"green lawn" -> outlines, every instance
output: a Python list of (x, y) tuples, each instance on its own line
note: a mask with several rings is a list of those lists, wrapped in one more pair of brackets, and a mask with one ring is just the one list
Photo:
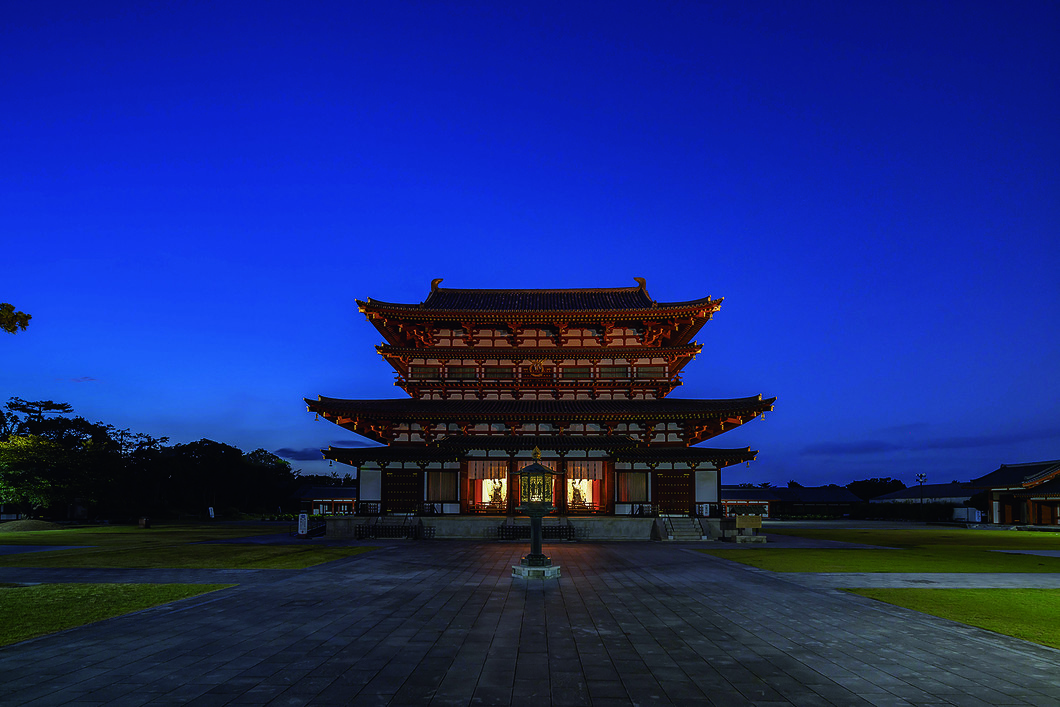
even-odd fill
[(772, 533), (881, 546), (894, 549), (787, 549), (762, 547), (751, 549), (702, 549), (703, 552), (776, 572), (1015, 572), (1048, 573), (1060, 572), (1060, 558), (1000, 553), (995, 550), (1060, 550), (1060, 534), (1048, 533), (940, 528), (910, 528), (877, 530), (769, 530)]
[(911, 589), (852, 589), (848, 591), (874, 599), (1056, 648), (1060, 648), (1060, 589), (950, 589), (915, 588)]
[(0, 544), (17, 545), (66, 545), (89, 546), (77, 549), (15, 554), (0, 556), (0, 567), (161, 568), (286, 569), (300, 569), (373, 550), (369, 547), (337, 547), (314, 545), (311, 540), (301, 544), (268, 545), (253, 543), (211, 543), (207, 541), (276, 533), (282, 529), (272, 526), (160, 525), (146, 530), (128, 526), (90, 527), (24, 532), (13, 532), (0, 534)]
[(6, 645), (50, 633), (166, 603), (233, 586), (226, 584), (43, 584), (30, 586), (0, 585), (0, 645)]

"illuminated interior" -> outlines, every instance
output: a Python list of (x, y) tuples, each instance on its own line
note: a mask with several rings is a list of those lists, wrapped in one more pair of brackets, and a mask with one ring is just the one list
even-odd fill
[(570, 511), (575, 512), (582, 510), (594, 510), (603, 504), (603, 490), (602, 486), (603, 466), (600, 461), (576, 460), (569, 460), (567, 467), (567, 504)]
[(567, 495), (568, 503), (569, 507), (590, 506), (594, 504), (593, 481), (588, 479), (567, 479)]
[(485, 504), (501, 505), (506, 501), (507, 495), (507, 478), (488, 478), (482, 480), (481, 487), (481, 496), (480, 501)]

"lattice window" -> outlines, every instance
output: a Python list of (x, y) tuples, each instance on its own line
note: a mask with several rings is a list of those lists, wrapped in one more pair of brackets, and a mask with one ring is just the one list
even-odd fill
[(449, 366), (446, 374), (448, 379), (465, 380), (474, 380), (477, 376), (477, 372), (475, 366)]
[(586, 380), (591, 379), (592, 369), (589, 367), (576, 366), (572, 367), (565, 367), (561, 369), (561, 377), (564, 379), (569, 379)]
[(637, 368), (637, 377), (642, 378), (657, 379), (666, 377), (666, 368), (662, 366), (642, 366)]
[(648, 501), (647, 486), (647, 474), (640, 472), (618, 472), (616, 475), (616, 484), (617, 498), (618, 502), (629, 503), (642, 503)]
[(599, 370), (599, 378), (604, 379), (624, 379), (629, 377), (629, 368), (626, 366), (601, 366)]
[(493, 366), (484, 368), (484, 378), (492, 380), (509, 380), (515, 378), (515, 369), (512, 367), (500, 367)]
[(428, 471), (427, 476), (428, 496), (427, 500), (437, 502), (454, 502), (458, 500), (458, 495), (457, 491), (458, 483), (458, 473), (453, 471)]
[(414, 379), (440, 379), (440, 368), (432, 366), (412, 366), (410, 369), (410, 377)]

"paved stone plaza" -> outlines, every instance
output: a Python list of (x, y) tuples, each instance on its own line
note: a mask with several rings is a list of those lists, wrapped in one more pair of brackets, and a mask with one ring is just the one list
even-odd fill
[[(384, 543), (379, 550), (306, 570), (78, 570), (0, 569), (0, 582), (237, 582), (234, 588), (0, 648), (0, 704), (325, 705), (665, 705), (1060, 705), (1060, 652), (844, 593), (824, 576), (773, 574), (696, 552), (692, 543), (554, 544), (545, 548), (564, 569), (560, 580), (513, 580), (510, 567), (527, 548), (518, 544), (429, 541)], [(994, 586), (985, 575), (948, 575), (946, 586)], [(1035, 575), (1048, 586), (1058, 586), (1057, 575)], [(863, 587), (881, 575), (859, 575)]]

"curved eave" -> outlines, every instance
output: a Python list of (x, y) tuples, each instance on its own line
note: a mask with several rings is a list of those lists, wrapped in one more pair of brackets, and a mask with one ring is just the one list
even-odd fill
[[(599, 444), (599, 440), (579, 440), (572, 437), (564, 448), (575, 449), (597, 449), (608, 452), (611, 459), (616, 462), (641, 463), (662, 463), (685, 464), (691, 469), (702, 464), (711, 464), (720, 469), (731, 465), (755, 460), (758, 452), (749, 448), (739, 449), (689, 448), (653, 448), (639, 447), (631, 440), (622, 441), (618, 438), (609, 438), (606, 444)], [(469, 439), (466, 443), (448, 445), (443, 443), (427, 445), (412, 444), (365, 448), (330, 447), (321, 451), (325, 459), (356, 466), (369, 462), (374, 462), (386, 465), (390, 463), (407, 462), (425, 465), (432, 463), (456, 462), (460, 460), (468, 450), (499, 449), (510, 452), (528, 451), (528, 446), (517, 438), (498, 445), (494, 444), (483, 446)], [(626, 445), (625, 449), (614, 449), (615, 444)], [(534, 446), (541, 446), (543, 440), (535, 440)]]
[(582, 436), (568, 435), (560, 436), (548, 435), (489, 436), (451, 435), (431, 444), (440, 448), (457, 449), (461, 451), (486, 451), (499, 450), (508, 452), (527, 451), (537, 448), (546, 451), (588, 450), (597, 451), (607, 451), (635, 447), (639, 444), (627, 435), (586, 435)]
[(457, 359), (480, 360), (502, 359), (547, 360), (556, 358), (584, 360), (614, 358), (618, 359), (639, 358), (691, 357), (701, 352), (702, 345), (692, 343), (673, 346), (651, 347), (549, 347), (533, 348), (511, 347), (439, 347), (421, 348), (403, 347), (386, 344), (376, 346), (377, 353), (385, 357), (399, 357), (429, 359)]
[(757, 458), (758, 450), (751, 450), (750, 447), (739, 449), (727, 449), (692, 447), (678, 448), (640, 447), (616, 452), (612, 456), (616, 462), (663, 462), (693, 464), (711, 463), (720, 469), (731, 465), (753, 461)]
[(367, 315), (376, 315), (402, 320), (459, 322), (492, 322), (504, 324), (511, 322), (523, 324), (563, 322), (570, 323), (595, 323), (603, 321), (649, 321), (693, 315), (699, 311), (707, 319), (720, 308), (724, 298), (712, 299), (708, 297), (704, 299), (678, 303), (662, 303), (650, 308), (611, 309), (501, 310), (473, 309), (452, 310), (429, 309), (416, 305), (389, 303), (372, 300), (363, 301), (357, 300), (359, 311)]
[(392, 446), (360, 448), (330, 447), (322, 452), (325, 459), (356, 466), (372, 461), (384, 464), (395, 462), (409, 462), (423, 464), (459, 461), (460, 455), (458, 451), (422, 445), (409, 445), (405, 446)]
[(319, 397), (316, 401), (304, 399), (310, 411), (341, 424), (343, 419), (362, 419), (425, 422), (465, 420), (496, 421), (587, 420), (629, 420), (662, 422), (676, 420), (697, 420), (723, 418), (752, 418), (772, 410), (776, 397), (763, 400), (760, 395), (752, 398), (711, 400), (678, 399), (614, 401), (426, 401), (411, 399), (354, 400)]

